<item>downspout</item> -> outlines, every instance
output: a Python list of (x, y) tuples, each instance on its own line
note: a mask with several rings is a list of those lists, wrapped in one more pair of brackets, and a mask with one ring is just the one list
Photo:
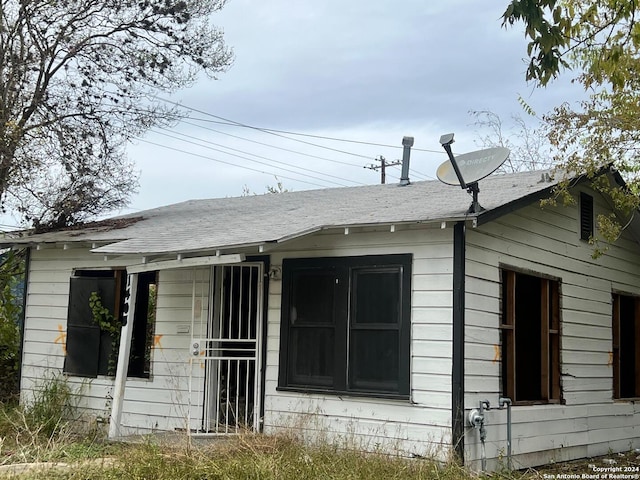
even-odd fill
[(455, 223), (453, 242), (454, 246), (453, 257), (453, 295), (452, 370), (452, 442), (455, 453), (460, 463), (464, 465), (464, 430), (465, 426), (464, 415), (465, 408), (464, 399), (464, 366), (465, 358), (464, 354), (465, 318), (465, 263), (466, 233), (465, 221)]
[(108, 436), (110, 440), (120, 437), (121, 418), (125, 389), (127, 378), (135, 312), (135, 307), (137, 296), (138, 274), (134, 273), (127, 275), (127, 291), (128, 295), (125, 305), (125, 319), (121, 331), (119, 350), (114, 386)]

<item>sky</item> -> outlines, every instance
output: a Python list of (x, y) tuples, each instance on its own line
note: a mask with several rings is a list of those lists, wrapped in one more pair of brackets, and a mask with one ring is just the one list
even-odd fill
[[(153, 129), (126, 148), (140, 174), (140, 190), (131, 196), (130, 207), (115, 213), (130, 213), (191, 199), (235, 196), (265, 192), (266, 187), (280, 184), (289, 191), (380, 183), (380, 172), (364, 167), (379, 163), (380, 155), (390, 162), (402, 159), (402, 136), (415, 137), (411, 158), (411, 181), (434, 179), (437, 166), (447, 158), (438, 140), (442, 134), (455, 132), (454, 154), (460, 154), (482, 148), (471, 111), (487, 110), (499, 115), (508, 129), (512, 115), (520, 115), (532, 122), (518, 102), (519, 95), (540, 115), (581, 93), (565, 77), (542, 90), (525, 81), (527, 43), (521, 24), (505, 30), (500, 20), (509, 0), (322, 0), (230, 0), (212, 21), (221, 28), (235, 56), (233, 65), (216, 80), (202, 78), (191, 87), (165, 97), (184, 106), (190, 117), (168, 129)], [(387, 184), (399, 181), (400, 167), (388, 168)]]

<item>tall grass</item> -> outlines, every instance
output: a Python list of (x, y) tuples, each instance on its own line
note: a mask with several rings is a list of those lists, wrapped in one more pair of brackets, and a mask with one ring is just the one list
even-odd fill
[[(178, 446), (169, 443), (159, 444), (153, 437), (143, 444), (109, 444), (94, 431), (88, 431), (79, 417), (75, 399), (77, 395), (62, 376), (54, 376), (41, 381), (27, 405), (0, 409), (0, 478), (39, 479), (176, 480), (186, 479), (209, 480), (253, 479), (268, 480), (313, 480), (320, 479), (343, 480), (466, 480), (477, 479), (478, 475), (455, 463), (443, 464), (431, 459), (410, 459), (378, 453), (364, 453), (344, 445), (325, 443), (307, 445), (294, 436), (249, 434), (201, 443)], [(503, 473), (493, 477), (502, 480), (512, 480), (524, 478), (521, 474)], [(45, 462), (24, 466), (24, 462)]]
[(70, 446), (79, 443), (84, 444), (96, 442), (98, 431), (83, 420), (79, 414), (76, 401), (77, 395), (62, 375), (53, 375), (43, 379), (34, 387), (32, 397), (22, 405), (8, 404), (0, 404), (0, 465), (14, 463), (48, 459), (67, 456), (66, 450), (74, 451)]
[[(376, 453), (364, 453), (329, 444), (306, 446), (296, 439), (282, 436), (246, 435), (227, 440), (213, 441), (207, 444), (188, 447), (175, 447), (148, 442), (142, 444), (119, 446), (112, 449), (108, 459), (47, 468), (37, 467), (25, 473), (18, 478), (35, 480), (46, 479), (174, 480), (190, 479), (209, 480), (254, 479), (267, 480), (315, 480), (319, 479), (348, 480), (476, 480), (481, 476), (454, 463), (442, 464), (430, 459), (408, 459)], [(523, 473), (504, 472), (486, 477), (501, 480), (511, 480), (537, 478)]]
[[(365, 453), (342, 444), (322, 443), (309, 445), (294, 436), (249, 434), (203, 443), (188, 442), (180, 446), (166, 442), (160, 445), (158, 437), (150, 437), (146, 442), (137, 444), (108, 444), (97, 430), (87, 429), (75, 403), (76, 394), (62, 376), (54, 376), (42, 381), (29, 402), (23, 406), (4, 407), (0, 409), (0, 478), (39, 479), (174, 480), (229, 480), (236, 479), (285, 480), (313, 480), (320, 479), (343, 480), (472, 480), (481, 477), (499, 480), (514, 480), (540, 478), (534, 474), (506, 471), (484, 476), (466, 469), (455, 462), (443, 463), (427, 458), (409, 459), (380, 453)], [(24, 462), (46, 462), (25, 466)]]

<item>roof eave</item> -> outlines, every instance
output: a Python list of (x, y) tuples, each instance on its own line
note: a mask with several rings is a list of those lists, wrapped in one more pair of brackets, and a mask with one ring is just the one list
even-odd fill
[(92, 253), (110, 256), (122, 256), (126, 255), (139, 256), (182, 255), (207, 255), (214, 251), (227, 252), (235, 252), (255, 249), (261, 252), (266, 246), (281, 245), (325, 230), (336, 229), (370, 228), (370, 227), (411, 225), (424, 224), (451, 224), (463, 221), (475, 222), (477, 214), (459, 214), (461, 215), (422, 220), (402, 221), (392, 221), (318, 226), (275, 239), (256, 241), (239, 244), (231, 244), (208, 246), (206, 248), (186, 249), (154, 250), (150, 251), (118, 249), (116, 244), (110, 244), (91, 250)]
[(549, 198), (553, 190), (556, 186), (556, 182), (554, 184), (542, 190), (537, 191), (495, 208), (483, 211), (478, 214), (477, 221), (478, 226), (488, 223), (515, 211), (534, 202), (539, 201), (545, 198)]

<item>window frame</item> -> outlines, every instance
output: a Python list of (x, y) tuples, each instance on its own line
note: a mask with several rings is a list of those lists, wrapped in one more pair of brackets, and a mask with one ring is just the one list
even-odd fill
[[(410, 398), (410, 364), (411, 284), (412, 254), (390, 254), (361, 256), (296, 258), (283, 260), (280, 342), (280, 354), (278, 390), (321, 393), (343, 395), (406, 399)], [(365, 386), (361, 378), (359, 387), (354, 381), (355, 367), (352, 359), (354, 331), (376, 330), (396, 327), (382, 327), (362, 324), (354, 327), (354, 317), (357, 307), (355, 296), (354, 275), (377, 272), (397, 273), (398, 279), (397, 309), (398, 354), (397, 380), (392, 391), (388, 382), (386, 388), (375, 388), (376, 380)], [(312, 272), (319, 275), (332, 275), (334, 280), (333, 303), (327, 310), (332, 312), (333, 329), (333, 363), (328, 382), (304, 382), (294, 376), (295, 360), (298, 353), (293, 340), (297, 326), (292, 326), (292, 311), (295, 292), (294, 281), (306, 272)], [(321, 328), (326, 328), (332, 322), (325, 322)], [(381, 380), (378, 385), (385, 383)]]
[[(104, 306), (114, 318), (123, 321), (125, 309), (127, 271), (121, 268), (113, 269), (76, 269), (70, 279), (69, 290), (69, 304), (67, 312), (67, 324), (63, 372), (70, 376), (95, 378), (104, 376), (114, 378), (119, 352), (115, 346), (119, 345), (121, 330), (116, 338), (95, 324), (88, 304), (90, 295), (94, 291), (98, 292)], [(127, 378), (149, 379), (151, 375), (151, 354), (153, 347), (155, 321), (149, 327), (149, 290), (151, 284), (158, 285), (157, 272), (146, 272), (138, 275), (139, 285), (133, 322), (134, 332), (138, 331), (138, 336), (132, 335)], [(133, 358), (137, 355), (143, 357), (143, 361), (137, 361)], [(144, 341), (139, 338), (144, 330)], [(88, 282), (95, 284), (87, 287)], [(152, 316), (155, 320), (155, 311)]]
[[(640, 347), (640, 305), (640, 296), (619, 292), (612, 292), (612, 381), (613, 385), (612, 396), (614, 400), (627, 401), (633, 401), (640, 398)], [(621, 326), (621, 301), (623, 298), (629, 301), (633, 301), (633, 327), (632, 325), (634, 344), (632, 349), (634, 358), (630, 361), (625, 354), (626, 362), (633, 363), (631, 371), (633, 379), (633, 385), (634, 395), (630, 396), (623, 396), (623, 373), (622, 370), (629, 367), (623, 366), (622, 337), (629, 338), (629, 335), (625, 335)], [(624, 390), (628, 390), (627, 385)]]
[[(561, 379), (561, 283), (560, 279), (501, 265), (501, 304), (500, 327), (501, 334), (502, 394), (512, 400), (514, 405), (529, 405), (563, 403)], [(524, 353), (519, 358), (516, 346), (518, 339), (518, 328), (516, 314), (517, 276), (527, 277), (529, 281), (538, 279), (540, 283), (540, 350), (539, 365), (540, 385), (539, 398), (519, 398), (517, 387), (518, 368), (519, 362), (528, 358)], [(527, 328), (521, 325), (521, 329)]]

